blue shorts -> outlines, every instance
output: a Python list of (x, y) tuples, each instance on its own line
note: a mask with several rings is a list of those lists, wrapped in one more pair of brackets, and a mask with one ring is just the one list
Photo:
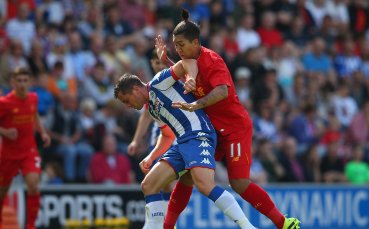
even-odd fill
[(216, 138), (215, 134), (209, 137), (204, 137), (194, 138), (189, 140), (185, 142), (179, 143), (173, 146), (164, 154), (160, 160), (165, 160), (174, 170), (177, 175), (178, 176), (181, 171), (185, 170), (189, 170), (195, 167), (202, 167), (206, 168), (215, 169), (215, 158), (214, 158), (216, 142)]

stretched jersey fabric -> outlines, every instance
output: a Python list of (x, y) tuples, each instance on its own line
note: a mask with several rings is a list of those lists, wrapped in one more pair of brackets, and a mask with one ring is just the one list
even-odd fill
[(197, 60), (199, 74), (196, 79), (196, 91), (192, 93), (199, 99), (207, 95), (211, 90), (220, 85), (228, 85), (228, 97), (211, 106), (204, 108), (218, 134), (225, 135), (237, 132), (243, 132), (253, 124), (246, 110), (239, 101), (230, 73), (223, 59), (218, 54), (211, 50), (201, 46), (200, 56)]
[(172, 107), (172, 101), (190, 103), (196, 100), (194, 96), (190, 94), (184, 94), (183, 82), (178, 81), (171, 69), (166, 69), (155, 75), (155, 77), (148, 83), (149, 95), (149, 99), (148, 110), (151, 116), (162, 125), (167, 124), (175, 134), (178, 143), (184, 142), (192, 138), (201, 137), (214, 133), (214, 129), (208, 117), (203, 110), (197, 110), (193, 112), (185, 111), (184, 110)]
[(0, 97), (0, 126), (4, 128), (16, 128), (18, 135), (17, 139), (13, 140), (3, 137), (3, 145), (1, 155), (1, 159), (21, 159), (27, 156), (27, 153), (32, 152), (36, 152), (37, 148), (34, 136), (35, 119), (37, 111), (37, 93), (29, 93), (25, 99), (18, 98), (13, 91), (4, 97)]

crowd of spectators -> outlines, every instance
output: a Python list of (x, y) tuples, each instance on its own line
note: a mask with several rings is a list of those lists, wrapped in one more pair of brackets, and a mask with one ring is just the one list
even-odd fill
[(39, 112), (52, 137), (52, 146), (48, 149), (40, 149), (45, 173), (44, 180), (50, 183), (76, 182), (111, 183), (139, 183), (142, 177), (137, 165), (146, 151), (135, 157), (127, 155), (127, 146), (133, 137), (139, 114), (113, 99), (113, 83), (125, 72), (130, 71), (148, 82), (153, 76), (149, 60), (156, 36), (160, 34), (166, 41), (169, 54), (174, 60), (178, 60), (171, 38), (171, 32), (180, 19), (181, 7), (190, 11), (190, 19), (200, 25), (202, 45), (212, 49), (224, 58), (232, 75), (241, 103), (245, 106), (253, 120), (254, 128), (252, 179), (262, 184), (273, 182), (348, 182), (359, 184), (369, 184), (369, 2), (364, 0), (127, 0), (0, 0), (0, 93), (5, 94), (10, 91), (9, 74), (16, 66), (28, 67), (33, 73), (34, 85), (31, 89), (39, 95)]

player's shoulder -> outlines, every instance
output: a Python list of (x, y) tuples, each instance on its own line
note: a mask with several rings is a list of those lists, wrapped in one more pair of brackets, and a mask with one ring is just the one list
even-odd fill
[(35, 92), (29, 92), (28, 95), (29, 100), (33, 101), (37, 101), (38, 97), (37, 93)]
[(225, 65), (225, 63), (222, 57), (214, 51), (205, 47), (201, 47), (201, 53), (197, 63), (203, 66), (215, 66), (213, 65), (219, 66), (224, 63)]

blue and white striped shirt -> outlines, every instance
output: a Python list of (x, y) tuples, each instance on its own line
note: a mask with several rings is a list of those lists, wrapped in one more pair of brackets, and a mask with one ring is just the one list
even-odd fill
[(170, 69), (166, 69), (154, 75), (156, 76), (148, 83), (149, 95), (149, 102), (148, 111), (154, 119), (169, 126), (175, 134), (179, 143), (183, 142), (191, 138), (202, 136), (200, 132), (208, 134), (214, 134), (214, 129), (208, 117), (203, 110), (198, 110), (191, 112), (172, 107), (172, 101), (191, 103), (197, 100), (195, 98), (191, 93), (185, 95), (184, 92), (183, 83), (174, 79)]

